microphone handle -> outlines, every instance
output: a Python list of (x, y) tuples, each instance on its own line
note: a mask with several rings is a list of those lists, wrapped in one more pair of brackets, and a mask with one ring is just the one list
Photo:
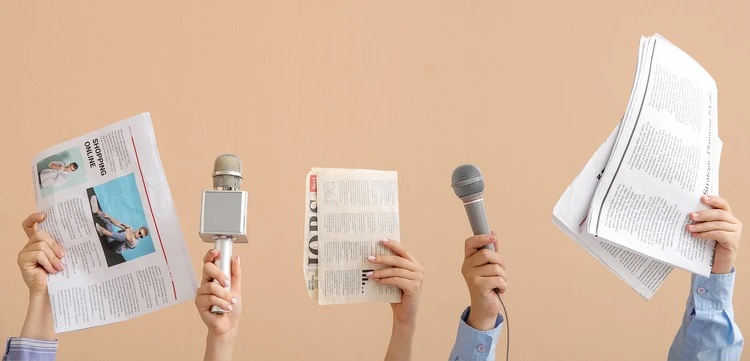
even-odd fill
[[(214, 249), (219, 252), (219, 258), (214, 261), (214, 263), (226, 276), (231, 282), (231, 264), (232, 254), (233, 238), (216, 238), (214, 242)], [(220, 314), (227, 313), (228, 311), (216, 306), (211, 306), (211, 313)], [(231, 287), (224, 287), (228, 290)], [(215, 280), (214, 282), (219, 282)]]
[[(490, 235), (491, 233), (487, 220), (483, 198), (481, 198), (476, 200), (464, 203), (465, 209), (474, 235)], [(491, 243), (480, 248), (482, 249), (489, 249), (494, 251), (494, 247)]]

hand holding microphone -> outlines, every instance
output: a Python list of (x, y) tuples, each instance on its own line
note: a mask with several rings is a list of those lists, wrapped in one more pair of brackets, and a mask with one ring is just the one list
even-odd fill
[[(213, 261), (226, 277), (223, 285), (228, 291), (230, 288), (232, 272), (231, 266), (232, 262), (232, 243), (247, 243), (246, 226), (248, 193), (241, 190), (242, 178), (242, 162), (235, 154), (222, 154), (215, 159), (213, 174), (214, 191), (204, 191), (202, 196), (200, 229), (199, 234), (203, 241), (209, 243), (214, 243), (214, 248), (218, 253)], [(230, 311), (217, 306), (211, 306), (211, 313), (225, 313)]]
[(452, 187), (455, 193), (463, 203), (474, 235), (465, 241), (465, 257), (462, 267), (462, 272), (468, 287), (471, 299), (471, 310), (466, 323), (479, 330), (489, 330), (496, 327), (497, 316), (502, 305), (502, 300), (498, 297), (507, 290), (507, 276), (504, 262), (496, 250), (498, 243), (496, 235), (489, 228), (484, 206), (484, 178), (481, 172), (476, 166), (469, 164), (458, 166), (452, 173)]

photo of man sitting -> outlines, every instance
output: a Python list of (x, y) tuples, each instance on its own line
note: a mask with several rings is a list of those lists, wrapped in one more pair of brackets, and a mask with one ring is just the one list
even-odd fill
[[(92, 212), (99, 218), (104, 226), (98, 223), (94, 224), (100, 237), (106, 237), (110, 249), (119, 254), (129, 249), (135, 248), (138, 244), (140, 239), (149, 235), (149, 229), (143, 226), (135, 230), (129, 225), (125, 224), (103, 212), (99, 207), (97, 196), (93, 194), (91, 201)], [(116, 226), (120, 230), (115, 230)]]

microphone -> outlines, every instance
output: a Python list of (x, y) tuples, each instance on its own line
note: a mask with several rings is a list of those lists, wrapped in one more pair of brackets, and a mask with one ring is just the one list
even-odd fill
[[(487, 220), (484, 205), (484, 179), (480, 170), (475, 166), (471, 164), (463, 164), (454, 169), (451, 179), (452, 183), (451, 185), (456, 195), (464, 204), (465, 209), (474, 235), (489, 235), (491, 232)], [(494, 246), (491, 243), (480, 248), (494, 250)]]
[[(242, 177), (242, 164), (240, 158), (233, 154), (220, 154), (215, 161), (213, 171), (213, 191), (208, 190), (202, 192), (201, 214), (199, 235), (204, 242), (214, 243), (214, 249), (219, 251), (219, 258), (213, 263), (231, 280), (231, 269), (232, 247), (233, 243), (247, 243), (246, 226), (248, 195), (247, 191), (241, 191)], [(217, 306), (211, 306), (211, 312), (219, 314), (229, 312)]]

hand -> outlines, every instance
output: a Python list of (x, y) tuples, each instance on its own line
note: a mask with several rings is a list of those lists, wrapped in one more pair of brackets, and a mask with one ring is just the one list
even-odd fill
[(64, 256), (64, 249), (44, 231), (38, 230), (38, 223), (44, 220), (45, 216), (40, 213), (33, 213), (22, 222), (22, 226), (28, 238), (28, 244), (19, 252), (17, 262), (22, 274), (24, 281), (29, 289), (29, 300), (27, 312), (23, 327), (20, 333), (20, 337), (41, 340), (55, 340), (54, 325), (49, 296), (47, 292), (47, 280), (48, 274), (53, 274), (64, 269), (64, 265), (60, 259)]
[(495, 327), (495, 323), (501, 307), (500, 301), (495, 289), (499, 290), (500, 295), (504, 294), (508, 286), (508, 279), (505, 269), (505, 264), (499, 254), (491, 250), (478, 248), (492, 243), (497, 250), (499, 246), (496, 235), (493, 231), (489, 236), (481, 235), (468, 238), (465, 242), (465, 259), (462, 266), (462, 272), (469, 290), (471, 301), (471, 306), (467, 324), (478, 330), (489, 330)]
[[(224, 336), (235, 337), (237, 332), (242, 309), (241, 298), (241, 271), (239, 257), (233, 257), (231, 266), (232, 278), (230, 290), (225, 289), (223, 285), (229, 285), (230, 281), (224, 274), (213, 262), (220, 256), (217, 250), (211, 250), (203, 257), (204, 264), (201, 284), (196, 293), (195, 303), (201, 318), (208, 329), (209, 337)], [(214, 305), (230, 312), (222, 314), (214, 314), (209, 309)], [(220, 283), (214, 282), (215, 279)]]
[(64, 255), (64, 251), (63, 247), (53, 240), (47, 232), (38, 229), (38, 223), (44, 220), (45, 216), (40, 213), (33, 213), (22, 222), (22, 226), (28, 238), (28, 242), (24, 248), (18, 253), (17, 263), (21, 271), (24, 280), (31, 294), (46, 294), (47, 290), (47, 278), (48, 274), (54, 274), (64, 269), (64, 265), (61, 259)]
[(369, 279), (379, 284), (386, 285), (393, 285), (402, 290), (402, 294), (401, 303), (391, 303), (394, 321), (405, 324), (415, 324), (419, 303), (422, 285), (424, 277), (424, 271), (417, 261), (399, 242), (391, 240), (385, 239), (381, 241), (383, 246), (393, 251), (396, 255), (379, 255), (367, 257), (371, 263), (387, 265), (392, 267), (370, 272), (368, 275)]
[(691, 213), (690, 218), (694, 223), (687, 226), (689, 231), (696, 238), (708, 240), (716, 240), (716, 245), (712, 269), (712, 273), (719, 274), (731, 272), (735, 259), (741, 236), (742, 228), (742, 223), (733, 215), (728, 202), (724, 199), (718, 196), (704, 196), (700, 198), (703, 203), (712, 207), (712, 209)]

